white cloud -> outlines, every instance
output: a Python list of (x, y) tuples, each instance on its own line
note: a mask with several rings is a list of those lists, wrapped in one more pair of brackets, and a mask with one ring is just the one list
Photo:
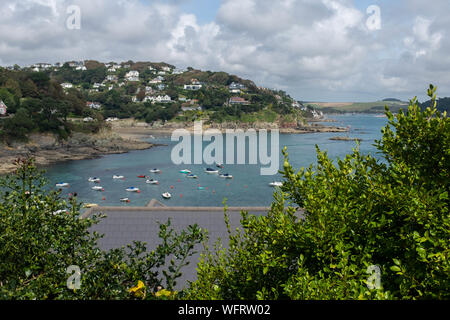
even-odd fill
[[(137, 0), (112, 1), (108, 0), (7, 0), (0, 12), (0, 61), (4, 64), (29, 64), (41, 61), (55, 62), (76, 59), (165, 61), (174, 64), (218, 71), (222, 70), (252, 79), (261, 85), (283, 89), (302, 100), (359, 100), (381, 98), (397, 94), (404, 99), (422, 93), (429, 82), (440, 84), (442, 94), (450, 95), (450, 44), (446, 30), (450, 29), (450, 19), (441, 13), (450, 11), (448, 0), (436, 0), (432, 6), (417, 0), (401, 0), (381, 6), (382, 30), (370, 31), (366, 25), (366, 10), (357, 9), (352, 0), (286, 0), (274, 2), (267, 0), (223, 0), (216, 18), (205, 24), (200, 24), (194, 14), (186, 14), (180, 10), (181, 0), (144, 2)], [(65, 27), (66, 7), (73, 4), (81, 7), (82, 30), (69, 30)]]

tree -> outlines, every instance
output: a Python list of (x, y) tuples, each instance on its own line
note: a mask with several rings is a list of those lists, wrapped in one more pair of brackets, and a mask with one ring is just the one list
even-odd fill
[[(80, 219), (80, 203), (73, 197), (67, 201), (62, 199), (59, 192), (46, 187), (47, 182), (37, 170), (32, 159), (16, 160), (17, 169), (14, 174), (0, 178), (0, 262), (0, 299), (154, 299), (157, 288), (164, 285), (167, 290), (173, 291), (177, 279), (183, 266), (187, 264), (185, 259), (194, 253), (194, 246), (202, 241), (203, 235), (197, 226), (190, 226), (185, 230), (176, 233), (170, 226), (170, 221), (160, 226), (161, 243), (151, 252), (143, 243), (135, 242), (127, 247), (108, 251), (99, 250), (96, 243), (100, 235), (90, 232), (90, 227), (99, 221), (100, 217)], [(68, 275), (67, 271), (69, 266), (76, 266), (81, 271), (81, 288), (74, 290), (67, 288)], [(169, 256), (172, 262), (166, 265)]]
[[(422, 112), (414, 98), (406, 113), (401, 112), (395, 117), (385, 108), (389, 122), (376, 146), (385, 157), (383, 162), (368, 155), (363, 155), (357, 150), (334, 163), (326, 154), (317, 148), (317, 165), (295, 172), (288, 160), (288, 152), (284, 150), (285, 160), (282, 172), (285, 179), (282, 189), (275, 193), (274, 201), (267, 216), (257, 217), (242, 213), (242, 231), (229, 232), (229, 246), (226, 250), (218, 243), (213, 250), (205, 249), (198, 267), (198, 280), (191, 284), (188, 295), (190, 299), (444, 299), (450, 299), (450, 272), (449, 255), (450, 223), (449, 206), (450, 122), (446, 114), (437, 113), (434, 105)], [(427, 93), (435, 101), (435, 89), (432, 85)], [(305, 211), (299, 216), (297, 210), (300, 206)]]

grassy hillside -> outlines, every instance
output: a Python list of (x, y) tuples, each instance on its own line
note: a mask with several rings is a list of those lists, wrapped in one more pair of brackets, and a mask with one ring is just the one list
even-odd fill
[(408, 105), (406, 102), (390, 99), (385, 101), (365, 102), (331, 103), (333, 102), (317, 102), (305, 103), (305, 105), (309, 105), (322, 111), (326, 113), (342, 113), (349, 112), (372, 113), (376, 113), (383, 112), (386, 105), (394, 112), (397, 112), (401, 109), (406, 109)]

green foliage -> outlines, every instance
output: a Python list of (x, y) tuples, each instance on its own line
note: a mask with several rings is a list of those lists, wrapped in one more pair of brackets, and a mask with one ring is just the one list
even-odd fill
[[(198, 279), (191, 284), (188, 294), (189, 299), (450, 299), (449, 241), (450, 237), (449, 192), (449, 120), (446, 114), (439, 114), (433, 106), (422, 113), (415, 100), (411, 100), (407, 113), (400, 113), (394, 118), (387, 109), (389, 123), (376, 147), (386, 156), (385, 161), (379, 161), (369, 155), (362, 155), (358, 150), (335, 162), (317, 148), (317, 165), (295, 172), (288, 160), (288, 152), (284, 150), (285, 160), (282, 172), (285, 179), (282, 189), (275, 193), (275, 199), (267, 216), (257, 217), (242, 213), (243, 230), (229, 231), (229, 244), (227, 250), (218, 242), (213, 249), (206, 248), (198, 267)], [(373, 275), (369, 272), (372, 265), (380, 269), (380, 287), (372, 287)], [(435, 88), (430, 86), (429, 96), (435, 100)], [(297, 211), (300, 206), (304, 211)]]
[[(75, 197), (68, 201), (61, 199), (59, 193), (46, 187), (47, 182), (36, 169), (32, 160), (17, 160), (17, 169), (15, 174), (0, 178), (0, 299), (152, 299), (157, 297), (151, 293), (163, 286), (172, 291), (188, 257), (194, 254), (194, 246), (202, 241), (203, 233), (196, 225), (176, 233), (170, 226), (170, 221), (160, 226), (161, 243), (152, 252), (142, 243), (136, 242), (128, 246), (108, 251), (101, 251), (96, 244), (100, 235), (90, 232), (90, 227), (102, 217), (80, 218), (80, 206)], [(66, 270), (71, 265), (80, 267), (81, 274), (81, 285), (79, 289), (68, 289), (67, 282), (70, 275)], [(132, 289), (138, 282), (142, 284), (140, 288), (146, 291), (143, 295)]]

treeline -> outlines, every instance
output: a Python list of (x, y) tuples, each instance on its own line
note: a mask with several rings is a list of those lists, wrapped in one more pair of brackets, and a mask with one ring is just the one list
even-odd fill
[[(442, 112), (447, 111), (445, 112), (450, 112), (450, 97), (443, 97), (445, 98), (440, 98), (436, 100), (436, 107), (438, 111)], [(433, 101), (429, 100), (425, 102), (420, 104), (421, 109), (424, 110), (428, 107), (431, 107), (432, 102)]]
[(50, 78), (48, 74), (40, 72), (12, 71), (0, 68), (0, 98), (7, 106), (8, 117), (2, 119), (0, 133), (3, 140), (8, 140), (12, 138), (19, 139), (26, 139), (27, 135), (32, 132), (52, 132), (57, 134), (64, 139), (70, 134), (71, 129), (67, 122), (67, 117), (72, 114), (81, 116), (86, 110), (86, 102), (78, 90), (71, 90), (65, 93), (58, 82)]

